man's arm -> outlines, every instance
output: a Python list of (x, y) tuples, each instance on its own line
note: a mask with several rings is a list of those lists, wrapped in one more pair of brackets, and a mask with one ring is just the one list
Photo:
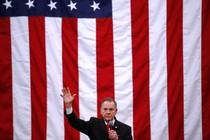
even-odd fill
[(131, 132), (131, 128), (130, 126), (127, 132), (125, 140), (133, 140)]
[(87, 134), (88, 126), (87, 128), (88, 123), (83, 120), (79, 119), (74, 112), (72, 108), (72, 103), (76, 94), (74, 94), (72, 95), (69, 88), (67, 87), (68, 88), (63, 88), (62, 90), (63, 94), (61, 95), (63, 98), (65, 104), (66, 110), (64, 113), (65, 113), (65, 115), (67, 118), (70, 125), (79, 131), (83, 132), (83, 133)]
[(69, 123), (72, 127), (81, 132), (88, 135), (89, 131), (88, 133), (89, 129), (88, 130), (89, 126), (89, 122), (87, 120), (87, 122), (83, 120), (78, 118), (76, 114), (75, 114), (73, 110), (71, 114), (68, 114), (65, 110), (65, 116), (66, 116)]

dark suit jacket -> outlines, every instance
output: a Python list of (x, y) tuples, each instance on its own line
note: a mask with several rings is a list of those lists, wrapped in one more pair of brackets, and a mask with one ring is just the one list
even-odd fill
[[(76, 116), (74, 112), (73, 111), (70, 115), (66, 115), (67, 118), (70, 125), (79, 131), (87, 135), (90, 139), (91, 140), (107, 140), (109, 139), (104, 120), (102, 118), (98, 119), (100, 118), (91, 117), (89, 121), (85, 121), (80, 119)], [(117, 132), (119, 139), (120, 140), (132, 140), (131, 129), (131, 127), (121, 122), (116, 119), (114, 125), (113, 129)]]

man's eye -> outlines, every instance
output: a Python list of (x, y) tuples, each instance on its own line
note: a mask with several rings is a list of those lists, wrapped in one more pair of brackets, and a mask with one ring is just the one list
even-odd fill
[(107, 111), (113, 112), (115, 110), (111, 108), (111, 109), (104, 108), (104, 109), (102, 110)]

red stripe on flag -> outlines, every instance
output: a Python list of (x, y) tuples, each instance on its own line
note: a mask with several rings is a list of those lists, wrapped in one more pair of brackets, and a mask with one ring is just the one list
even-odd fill
[[(72, 95), (73, 94), (77, 94), (77, 95), (74, 100), (73, 105), (74, 112), (79, 116), (79, 102), (78, 104), (79, 98), (78, 92), (79, 84), (78, 86), (79, 81), (78, 72), (78, 40), (77, 19), (71, 18), (63, 18), (62, 21), (62, 45), (63, 73), (63, 83), (64, 87), (70, 87)], [(65, 139), (68, 140), (72, 139), (73, 140), (79, 140), (80, 138), (79, 132), (71, 127), (66, 118), (65, 116), (64, 120), (65, 124)]]
[(133, 113), (134, 135), (134, 139), (140, 139), (149, 140), (151, 139), (150, 132), (150, 126), (149, 93), (149, 26), (148, 28), (149, 23), (148, 16), (149, 18), (148, 11), (148, 1), (146, 0), (132, 0), (131, 3), (131, 9), (132, 35), (132, 43), (133, 65), (133, 98), (134, 102), (133, 103), (133, 108), (134, 112)]
[(45, 139), (46, 137), (46, 122), (47, 114), (46, 116), (47, 108), (47, 90), (46, 69), (46, 60), (45, 39), (45, 24), (44, 17), (29, 17), (29, 37), (30, 45), (29, 43), (30, 49), (30, 61), (31, 81), (31, 101), (32, 121), (32, 139), (34, 140), (41, 139)]
[(10, 27), (10, 19), (8, 18), (0, 18), (0, 66), (0, 74), (1, 72), (0, 81), (0, 104), (1, 102), (0, 109), (1, 118), (0, 121), (0, 139), (3, 140), (9, 139), (13, 139), (13, 117), (12, 94), (12, 74), (11, 55), (11, 46)]
[(113, 28), (112, 19), (110, 18), (99, 18), (101, 19), (96, 19), (96, 53), (97, 73), (97, 95), (98, 102), (97, 100), (98, 113), (98, 117), (101, 117), (100, 111), (101, 101), (104, 97), (110, 97), (114, 98), (114, 63), (113, 44)]
[(210, 102), (210, 54), (209, 56), (210, 48), (210, 38), (209, 40), (210, 32), (210, 1), (208, 0), (203, 0), (202, 3), (202, 124), (203, 136), (203, 140), (210, 140), (210, 108), (209, 110)]
[(182, 32), (183, 26), (182, 28), (183, 9), (182, 0), (175, 1), (171, 0), (168, 0), (167, 3), (167, 58), (168, 88), (168, 101), (169, 133), (169, 139), (172, 140), (183, 140), (184, 138), (184, 122), (183, 93), (183, 30)]

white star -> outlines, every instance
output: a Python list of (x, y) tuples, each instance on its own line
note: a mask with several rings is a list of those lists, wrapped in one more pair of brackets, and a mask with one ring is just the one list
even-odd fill
[(11, 3), (12, 1), (5, 0), (5, 3), (2, 4), (6, 6), (6, 8), (7, 10), (10, 6), (12, 9)]
[(27, 4), (26, 2), (25, 4), (29, 6), (29, 10), (31, 7), (35, 7), (33, 3), (34, 3), (34, 1), (28, 0)]
[(52, 2), (52, 0), (50, 0), (50, 4), (47, 5), (49, 6), (52, 11), (55, 7), (56, 10), (58, 8), (55, 6), (57, 2)]
[(76, 6), (77, 3), (74, 3), (70, 0), (70, 4), (66, 6), (69, 6), (71, 8), (71, 12), (73, 9), (77, 9)]
[(95, 12), (96, 9), (100, 9), (99, 6), (100, 3), (95, 3), (97, 2), (93, 1), (93, 5), (89, 6), (92, 7)]

